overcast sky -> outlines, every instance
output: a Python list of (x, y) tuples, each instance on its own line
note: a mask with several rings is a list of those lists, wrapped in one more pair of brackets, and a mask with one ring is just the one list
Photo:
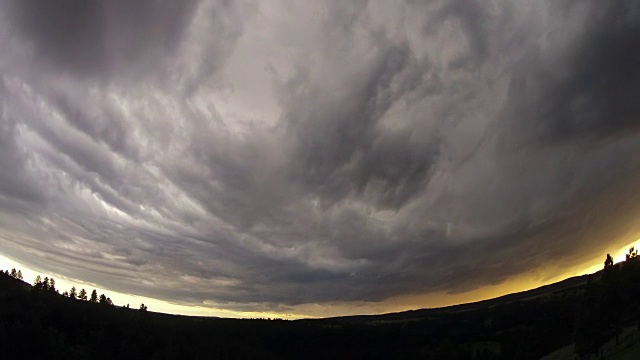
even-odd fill
[(376, 302), (409, 295), (439, 293), (461, 294), (549, 268), (572, 268), (640, 238), (638, 182), (640, 157), (640, 4), (636, 1), (503, 0), (379, 1), (166, 1), (0, 0), (0, 254), (32, 267), (120, 292), (185, 304), (244, 311), (287, 311), (312, 304)]

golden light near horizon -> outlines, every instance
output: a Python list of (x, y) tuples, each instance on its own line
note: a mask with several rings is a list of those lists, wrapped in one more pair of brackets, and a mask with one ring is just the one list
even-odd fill
[[(297, 319), (357, 315), (369, 315), (412, 310), (423, 308), (435, 308), (485, 300), (509, 294), (528, 290), (560, 281), (570, 277), (595, 273), (603, 268), (604, 254), (600, 254), (585, 263), (583, 267), (574, 267), (563, 273), (548, 274), (544, 272), (528, 273), (516, 276), (498, 284), (486, 286), (458, 294), (439, 292), (425, 294), (403, 295), (389, 298), (379, 302), (333, 302), (329, 304), (303, 304), (294, 306), (292, 310), (284, 313), (251, 311), (236, 311), (204, 305), (191, 305), (179, 304), (147, 297), (121, 293), (92, 284), (85, 283), (55, 274), (48, 274), (35, 271), (16, 261), (0, 255), (0, 270), (16, 268), (22, 271), (25, 282), (30, 283), (38, 275), (55, 277), (56, 286), (60, 293), (75, 286), (78, 290), (83, 287), (88, 291), (94, 289), (110, 297), (118, 307), (128, 304), (135, 309), (142, 303), (148, 306), (150, 311), (189, 316), (208, 316), (228, 318), (279, 318), (292, 320)], [(615, 263), (624, 261), (630, 247), (640, 248), (640, 239), (611, 253)]]
[[(614, 263), (624, 262), (631, 246), (635, 249), (640, 249), (640, 239), (632, 242), (627, 245), (620, 248), (616, 251), (607, 252), (613, 257)], [(594, 273), (598, 271), (603, 269), (605, 258), (606, 260), (606, 252), (591, 261), (585, 266), (583, 270), (574, 275), (582, 275)]]
[(614, 263), (618, 263), (626, 260), (626, 256), (629, 252), (630, 248), (632, 248), (632, 247), (637, 250), (640, 249), (640, 239), (639, 239), (634, 242), (629, 244), (625, 247), (612, 254), (613, 260), (614, 258)]

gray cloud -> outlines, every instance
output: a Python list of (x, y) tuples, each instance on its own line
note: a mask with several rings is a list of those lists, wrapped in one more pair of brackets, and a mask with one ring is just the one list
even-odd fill
[(600, 140), (636, 128), (639, 108), (633, 99), (638, 91), (640, 73), (637, 66), (640, 60), (640, 54), (633, 45), (640, 35), (640, 28), (637, 23), (637, 7), (628, 1), (593, 5), (587, 9), (580, 9), (580, 4), (575, 4), (564, 11), (571, 12), (584, 12), (581, 16), (589, 19), (588, 24), (579, 24), (585, 29), (582, 37), (574, 39), (566, 48), (557, 50), (564, 56), (550, 61), (539, 60), (531, 70), (523, 72), (514, 77), (510, 94), (511, 112), (507, 116), (512, 119), (514, 113), (530, 115), (521, 119), (523, 123), (515, 124), (521, 129), (526, 128), (537, 142), (564, 142), (577, 139)]
[(37, 57), (47, 60), (55, 66), (70, 72), (88, 75), (104, 74), (108, 76), (113, 73), (112, 67), (128, 66), (136, 70), (126, 74), (130, 76), (148, 67), (152, 68), (166, 56), (178, 49), (186, 26), (190, 21), (196, 2), (190, 0), (177, 3), (170, 3), (151, 1), (116, 1), (105, 3), (93, 3), (75, 0), (67, 0), (54, 3), (27, 0), (6, 2), (5, 10), (14, 27), (28, 42), (32, 43)]
[(632, 217), (639, 211), (634, 181), (640, 144), (637, 130), (638, 54), (632, 45), (638, 36), (638, 6), (631, 2), (603, 3), (526, 1), (482, 3), (452, 2), (407, 2), (391, 7), (382, 1), (251, 4), (231, 1), (115, 2), (100, 5), (68, 0), (56, 6), (33, 1), (4, 1), (1, 8), (10, 21), (0, 28), (0, 41), (8, 51), (0, 57), (0, 167), (0, 238), (4, 253), (38, 268), (122, 291), (174, 301), (244, 310), (289, 310), (297, 304), (343, 301), (379, 301), (397, 295), (443, 291), (459, 293), (563, 262), (568, 267), (629, 241), (638, 231)]

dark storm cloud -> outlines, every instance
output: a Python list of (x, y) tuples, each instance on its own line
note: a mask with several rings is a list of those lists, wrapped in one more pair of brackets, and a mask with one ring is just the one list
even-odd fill
[[(506, 116), (512, 118), (519, 114), (531, 114), (523, 119), (528, 122), (517, 126), (530, 128), (537, 141), (558, 143), (578, 139), (598, 140), (630, 131), (634, 132), (640, 123), (640, 105), (635, 100), (640, 90), (640, 51), (635, 45), (640, 37), (640, 25), (638, 21), (638, 6), (630, 2), (610, 2), (591, 5), (584, 16), (590, 20), (584, 25), (584, 34), (565, 49), (560, 50), (565, 58), (550, 64), (535, 64), (534, 68), (514, 77), (510, 96), (514, 111)], [(563, 10), (569, 13), (582, 4), (572, 3)]]
[(177, 2), (160, 2), (151, 0), (131, 1), (89, 2), (80, 0), (67, 0), (52, 2), (33, 0), (24, 1), (5, 1), (5, 10), (15, 29), (29, 42), (33, 44), (37, 57), (44, 59), (69, 72), (93, 75), (112, 72), (114, 66), (125, 66), (134, 68), (138, 71), (144, 71), (176, 50), (179, 45), (186, 25), (190, 20), (197, 1), (190, 0)]
[[(366, 68), (362, 78), (353, 79), (353, 85), (336, 99), (329, 98), (327, 103), (314, 104), (312, 99), (292, 99), (292, 110), (287, 116), (295, 143), (292, 156), (297, 164), (294, 176), (302, 178), (311, 191), (318, 192), (323, 200), (337, 201), (354, 192), (361, 194), (369, 192), (381, 206), (396, 207), (401, 205), (419, 189), (427, 176), (432, 160), (438, 150), (435, 140), (413, 134), (413, 129), (388, 132), (377, 129), (376, 126), (391, 105), (407, 92), (414, 89), (413, 79), (422, 69), (410, 59), (409, 49), (390, 46), (383, 42), (375, 45), (377, 54), (369, 63), (364, 62), (362, 66)], [(401, 81), (400, 89), (393, 89), (394, 81)], [(314, 111), (308, 112), (308, 105), (314, 106)]]
[(10, 21), (0, 29), (0, 40), (10, 51), (0, 57), (2, 122), (0, 128), (0, 237), (4, 253), (37, 267), (123, 292), (232, 309), (288, 311), (296, 304), (383, 300), (392, 296), (440, 291), (458, 293), (559, 264), (568, 267), (621, 244), (640, 231), (631, 221), (640, 210), (632, 179), (637, 176), (640, 139), (637, 129), (640, 54), (633, 45), (640, 39), (638, 6), (631, 2), (410, 2), (389, 6), (385, 1), (252, 4), (248, 2), (219, 1), (90, 3), (68, 0), (54, 6), (34, 1), (4, 1), (1, 8)]

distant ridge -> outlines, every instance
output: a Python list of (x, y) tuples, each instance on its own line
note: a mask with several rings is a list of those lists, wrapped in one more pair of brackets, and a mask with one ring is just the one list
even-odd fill
[(353, 315), (337, 317), (322, 318), (317, 320), (333, 320), (341, 322), (384, 321), (395, 321), (417, 319), (423, 319), (434, 315), (475, 310), (482, 308), (489, 308), (495, 306), (524, 300), (566, 290), (575, 287), (587, 284), (589, 276), (598, 276), (602, 271), (595, 272), (597, 273), (572, 277), (561, 281), (525, 291), (509, 294), (494, 298), (474, 302), (459, 304), (443, 307), (417, 309), (383, 314), (361, 315)]

